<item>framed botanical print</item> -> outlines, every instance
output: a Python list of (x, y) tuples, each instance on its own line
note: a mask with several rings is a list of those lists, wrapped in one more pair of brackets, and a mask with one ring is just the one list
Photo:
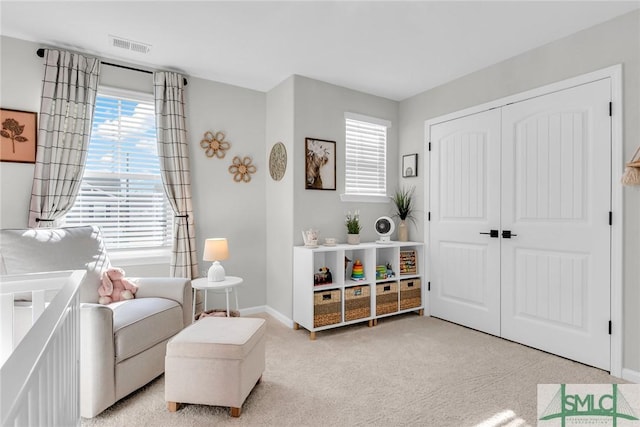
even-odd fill
[(35, 163), (36, 159), (37, 116), (37, 113), (17, 110), (4, 109), (0, 109), (0, 161), (27, 163)]

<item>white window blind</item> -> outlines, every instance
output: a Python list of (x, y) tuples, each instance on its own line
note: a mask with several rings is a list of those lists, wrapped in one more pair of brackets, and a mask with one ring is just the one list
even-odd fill
[(387, 196), (386, 181), (386, 156), (387, 129), (390, 125), (388, 121), (347, 113), (345, 117), (346, 137), (345, 195), (375, 196)]
[(161, 179), (157, 147), (153, 96), (145, 94), (131, 93), (101, 88), (98, 93), (86, 163), (81, 189), (73, 207), (66, 217), (66, 226), (93, 224), (102, 228), (106, 246), (110, 249), (123, 249), (162, 247), (171, 245), (172, 221), (172, 211), (166, 199)]

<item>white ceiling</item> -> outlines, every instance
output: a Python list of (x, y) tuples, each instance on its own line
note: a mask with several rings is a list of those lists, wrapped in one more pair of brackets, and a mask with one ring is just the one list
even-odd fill
[[(0, 34), (8, 36), (73, 49), (147, 67), (178, 70), (190, 75), (262, 91), (268, 91), (293, 73), (396, 100), (401, 100), (446, 82), (640, 7), (640, 0), (623, 2), (611, 1), (494, 2), (484, 1), (463, 2), (427, 1), (351, 1), (226, 2), (210, 1), (46, 1), (42, 2), (1, 0)], [(153, 45), (149, 54), (144, 55), (109, 46), (109, 34)]]

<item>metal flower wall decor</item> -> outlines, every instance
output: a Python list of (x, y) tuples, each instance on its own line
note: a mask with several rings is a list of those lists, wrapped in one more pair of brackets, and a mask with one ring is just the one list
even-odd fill
[(205, 154), (209, 157), (216, 157), (221, 159), (225, 157), (226, 152), (230, 147), (230, 143), (224, 140), (226, 136), (223, 132), (219, 131), (215, 133), (208, 131), (204, 135), (204, 139), (200, 143), (201, 147), (205, 150)]
[(238, 156), (234, 156), (232, 165), (228, 169), (230, 173), (234, 175), (233, 179), (236, 182), (251, 182), (251, 174), (255, 173), (257, 170), (256, 166), (252, 164), (252, 157), (246, 156), (242, 159)]

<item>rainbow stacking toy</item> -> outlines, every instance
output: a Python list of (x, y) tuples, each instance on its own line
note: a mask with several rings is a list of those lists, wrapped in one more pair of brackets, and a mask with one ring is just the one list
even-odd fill
[(356, 259), (352, 269), (352, 274), (351, 276), (352, 280), (365, 280), (364, 269), (362, 264), (360, 260)]

